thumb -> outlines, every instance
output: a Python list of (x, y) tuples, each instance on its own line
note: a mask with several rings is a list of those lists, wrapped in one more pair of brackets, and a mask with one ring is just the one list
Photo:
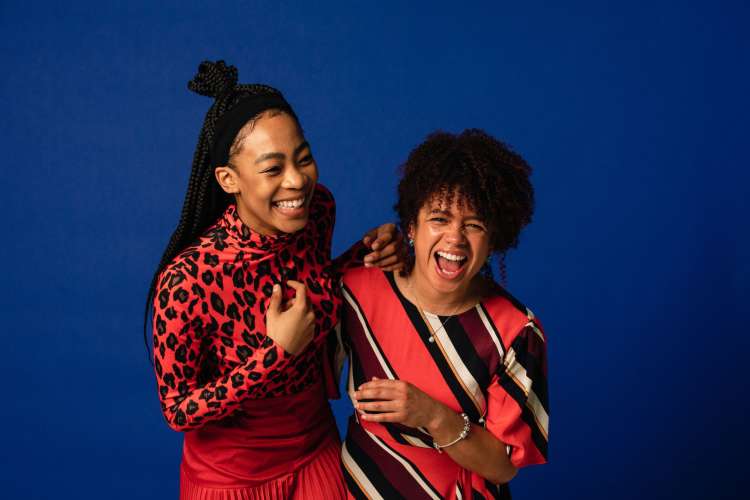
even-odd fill
[(267, 314), (274, 315), (280, 313), (281, 299), (281, 288), (279, 284), (274, 284), (272, 292), (268, 306)]

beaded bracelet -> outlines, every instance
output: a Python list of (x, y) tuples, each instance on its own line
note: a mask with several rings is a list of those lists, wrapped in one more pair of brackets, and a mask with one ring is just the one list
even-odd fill
[(464, 425), (458, 437), (454, 440), (449, 443), (442, 445), (440, 445), (433, 441), (433, 445), (436, 450), (440, 453), (442, 453), (442, 449), (453, 445), (467, 437), (470, 431), (471, 425), (470, 419), (466, 413), (461, 413), (461, 417), (462, 417), (464, 421)]

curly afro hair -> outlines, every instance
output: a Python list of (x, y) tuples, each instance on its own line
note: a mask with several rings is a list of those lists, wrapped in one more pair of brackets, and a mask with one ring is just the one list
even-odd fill
[[(517, 247), (520, 232), (531, 220), (534, 208), (534, 193), (530, 180), (531, 168), (521, 156), (510, 149), (507, 145), (478, 129), (468, 129), (457, 135), (440, 131), (430, 134), (425, 141), (414, 149), (400, 169), (402, 175), (398, 188), (398, 201), (394, 207), (399, 217), (402, 231), (408, 235), (409, 228), (415, 224), (420, 210), (427, 203), (433, 201), (451, 204), (455, 195), (460, 206), (465, 203), (483, 219), (489, 230), (491, 252), (503, 255), (508, 249)], [(504, 265), (501, 260), (501, 272), (505, 281)]]

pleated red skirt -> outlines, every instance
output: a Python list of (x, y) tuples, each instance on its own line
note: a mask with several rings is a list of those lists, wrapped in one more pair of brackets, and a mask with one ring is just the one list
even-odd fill
[(180, 500), (222, 500), (337, 499), (347, 497), (339, 464), (340, 443), (334, 420), (322, 384), (317, 384), (313, 388), (297, 395), (261, 400), (251, 400), (242, 405), (242, 415), (233, 418), (231, 424), (213, 424), (185, 433), (180, 479)]

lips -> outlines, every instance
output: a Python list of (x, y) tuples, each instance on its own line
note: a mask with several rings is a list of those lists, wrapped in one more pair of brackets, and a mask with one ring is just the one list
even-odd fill
[(462, 275), (466, 267), (469, 258), (465, 254), (443, 251), (436, 251), (434, 254), (437, 271), (440, 276), (446, 279), (457, 279)]
[(297, 218), (305, 216), (307, 212), (307, 201), (310, 196), (299, 196), (295, 198), (289, 198), (281, 200), (272, 201), (272, 206), (274, 210), (284, 216), (292, 218)]

